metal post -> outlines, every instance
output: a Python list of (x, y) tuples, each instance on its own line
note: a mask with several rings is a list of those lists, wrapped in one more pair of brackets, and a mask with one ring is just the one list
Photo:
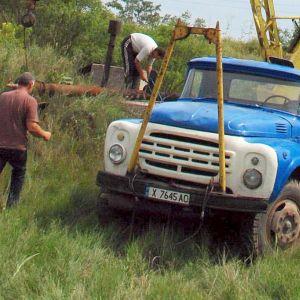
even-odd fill
[(226, 175), (225, 154), (224, 121), (224, 108), (223, 77), (222, 54), (222, 42), (221, 31), (219, 27), (219, 21), (216, 28), (217, 30), (217, 41), (216, 45), (217, 63), (217, 74), (218, 96), (218, 126), (219, 132), (218, 130), (219, 138), (219, 183), (222, 190), (224, 193), (226, 190)]
[(107, 51), (104, 70), (102, 81), (101, 83), (101, 87), (105, 87), (106, 86), (109, 79), (110, 69), (112, 63), (112, 59), (115, 46), (116, 36), (120, 33), (121, 29), (121, 22), (117, 20), (111, 20), (109, 24), (108, 33), (110, 33), (110, 38)]
[(131, 158), (128, 168), (129, 173), (133, 171), (138, 159), (139, 150), (142, 142), (142, 140), (146, 131), (146, 128), (148, 123), (159, 92), (165, 74), (172, 54), (174, 49), (175, 43), (175, 29), (174, 31), (171, 40), (166, 51), (166, 53), (161, 66), (160, 71), (157, 78), (150, 98), (149, 103), (145, 112), (143, 122), (140, 129), (136, 142)]

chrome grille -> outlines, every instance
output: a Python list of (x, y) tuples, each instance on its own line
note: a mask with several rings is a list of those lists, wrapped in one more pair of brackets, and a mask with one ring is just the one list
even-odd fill
[[(191, 137), (159, 132), (153, 132), (144, 136), (139, 155), (142, 169), (152, 174), (159, 174), (163, 173), (164, 176), (174, 178), (195, 182), (204, 183), (208, 183), (211, 178), (217, 176), (219, 171), (219, 147), (217, 142), (205, 140), (200, 138)], [(231, 172), (231, 152), (226, 152), (225, 163), (226, 161), (226, 172)]]

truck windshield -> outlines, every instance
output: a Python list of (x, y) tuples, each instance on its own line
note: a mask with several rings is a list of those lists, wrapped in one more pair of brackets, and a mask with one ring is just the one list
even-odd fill
[[(260, 76), (238, 73), (224, 72), (224, 97), (225, 101), (237, 102), (242, 104), (266, 106), (286, 111), (295, 114), (300, 114), (299, 102), (300, 98), (300, 83)], [(190, 69), (181, 98), (210, 98), (217, 99), (217, 79), (215, 71), (208, 70)]]

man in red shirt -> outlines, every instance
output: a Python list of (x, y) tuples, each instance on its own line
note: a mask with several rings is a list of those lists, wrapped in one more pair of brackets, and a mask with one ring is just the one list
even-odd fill
[(12, 91), (5, 92), (0, 95), (0, 175), (7, 162), (11, 165), (12, 169), (10, 190), (7, 202), (7, 207), (11, 207), (19, 202), (20, 193), (22, 189), (25, 177), (27, 156), (27, 132), (30, 132), (34, 136), (42, 138), (46, 141), (49, 141), (51, 137), (51, 133), (42, 129), (39, 125), (38, 112), (38, 105), (36, 100), (30, 94), (33, 88), (35, 80), (33, 76), (27, 72), (18, 77), (18, 88)]

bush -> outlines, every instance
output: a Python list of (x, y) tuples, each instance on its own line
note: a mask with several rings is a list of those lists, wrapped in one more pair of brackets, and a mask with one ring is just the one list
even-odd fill
[[(48, 46), (41, 47), (34, 44), (28, 48), (28, 70), (33, 73), (38, 80), (49, 82), (57, 82), (66, 76), (77, 77), (72, 61), (69, 58), (58, 55), (54, 49)], [(17, 38), (14, 31), (10, 31), (10, 33), (0, 31), (0, 88), (4, 88), (5, 84), (16, 79), (20, 74), (26, 70), (25, 63), (25, 52), (22, 43), (19, 38)], [(4, 27), (12, 29), (10, 25), (9, 25)]]

